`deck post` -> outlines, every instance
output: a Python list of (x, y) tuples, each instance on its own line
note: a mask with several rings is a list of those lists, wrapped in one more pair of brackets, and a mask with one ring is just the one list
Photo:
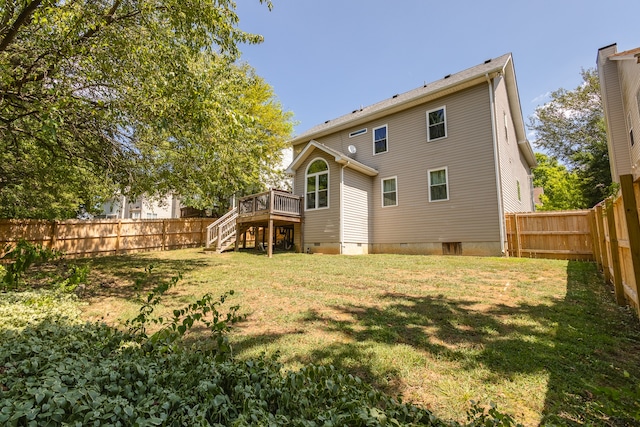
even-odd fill
[(272, 258), (273, 254), (273, 219), (270, 218), (268, 224), (268, 239), (267, 245), (268, 243), (267, 249), (267, 253), (269, 258)]

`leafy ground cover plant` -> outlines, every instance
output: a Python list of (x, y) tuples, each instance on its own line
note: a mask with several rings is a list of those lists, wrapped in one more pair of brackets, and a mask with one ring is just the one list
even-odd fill
[[(86, 323), (81, 320), (74, 295), (43, 291), (0, 294), (0, 424), (9, 426), (34, 425), (111, 425), (115, 426), (180, 425), (247, 426), (251, 425), (330, 426), (391, 426), (395, 425), (458, 426), (462, 424), (440, 420), (429, 411), (387, 396), (353, 376), (329, 366), (308, 365), (297, 371), (284, 372), (276, 357), (262, 356), (246, 360), (217, 360), (214, 354), (189, 347), (173, 346), (169, 352), (165, 343), (152, 340), (144, 346), (128, 332), (99, 323)], [(470, 412), (468, 426), (513, 426), (514, 421), (494, 410), (488, 413), (481, 410)], [(148, 301), (153, 301), (158, 295), (152, 292)]]
[(2, 260), (9, 261), (4, 268), (4, 273), (0, 281), (0, 285), (4, 291), (17, 289), (20, 285), (20, 280), (27, 269), (34, 264), (45, 262), (56, 258), (60, 256), (59, 252), (50, 249), (39, 244), (34, 244), (21, 239), (16, 243), (15, 247), (5, 251)]

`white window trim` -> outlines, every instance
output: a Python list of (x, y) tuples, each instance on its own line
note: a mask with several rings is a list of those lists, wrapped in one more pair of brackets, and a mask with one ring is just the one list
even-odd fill
[[(440, 140), (444, 139), (448, 137), (447, 122), (447, 115), (446, 106), (440, 106), (442, 107), (435, 108), (427, 111), (426, 114), (427, 136), (427, 142), (437, 141)], [(444, 136), (438, 138), (432, 139), (430, 136), (430, 131), (429, 116), (430, 112), (438, 111), (443, 109), (444, 113)]]
[[(446, 165), (445, 167), (433, 168), (428, 170), (427, 172), (428, 184), (428, 188), (429, 202), (442, 202), (450, 200), (450, 193), (449, 188), (450, 186), (448, 174), (448, 168)], [(446, 199), (442, 199), (434, 200), (431, 199), (431, 172), (440, 171), (445, 170), (446, 184), (446, 192), (447, 196)]]
[[(378, 126), (372, 129), (372, 151), (374, 156), (386, 153), (389, 151), (389, 131), (388, 124), (383, 124), (385, 125)], [(378, 153), (376, 153), (375, 146), (376, 141), (375, 138), (375, 131), (382, 128), (386, 128), (386, 150)]]
[[(398, 207), (399, 203), (398, 185), (398, 181), (397, 176), (392, 176), (390, 177), (383, 178), (380, 180), (381, 190), (381, 204), (382, 208)], [(391, 180), (392, 178), (395, 182), (395, 192), (396, 196), (395, 203), (394, 205), (384, 205), (384, 181)]]
[[(305, 185), (305, 190), (304, 211), (314, 211), (326, 209), (330, 209), (330, 171), (329, 162), (325, 159), (321, 157), (316, 157), (308, 163), (305, 169), (304, 179)], [(307, 208), (307, 200), (308, 188), (307, 188), (309, 176), (317, 176), (326, 173), (327, 175), (327, 206), (323, 207)], [(309, 168), (316, 160), (322, 160), (327, 166), (327, 171), (317, 172), (310, 175), (308, 173)], [(318, 199), (317, 195), (318, 191), (316, 188), (316, 206), (318, 203)]]

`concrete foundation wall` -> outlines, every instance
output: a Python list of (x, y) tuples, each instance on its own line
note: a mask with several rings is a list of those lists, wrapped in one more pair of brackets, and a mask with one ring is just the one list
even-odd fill
[[(500, 242), (449, 242), (445, 245), (439, 242), (437, 243), (404, 243), (359, 245), (355, 243), (346, 243), (343, 245), (342, 254), (349, 255), (384, 254), (431, 255), (452, 255), (475, 256), (502, 256), (501, 247)], [(318, 245), (312, 242), (305, 242), (304, 247), (306, 253), (340, 254), (340, 243), (321, 243)]]

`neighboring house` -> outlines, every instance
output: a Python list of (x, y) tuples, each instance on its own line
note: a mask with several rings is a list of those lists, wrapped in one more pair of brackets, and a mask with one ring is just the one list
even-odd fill
[(534, 153), (526, 137), (512, 56), (506, 54), (482, 64), (367, 107), (319, 125), (292, 140), (294, 159), (287, 171), (294, 176), (294, 195), (304, 196), (303, 251), (311, 253), (341, 253), (348, 254), (389, 253), (498, 255), (505, 254), (505, 235), (504, 214), (508, 212), (528, 212), (533, 210), (531, 170), (536, 164)]
[(172, 218), (180, 218), (182, 206), (179, 199), (174, 196), (168, 195), (158, 200), (154, 199), (152, 200), (142, 196), (133, 201), (123, 196), (115, 198), (103, 204), (101, 214), (97, 216), (102, 218), (141, 219)]
[(640, 48), (617, 53), (617, 45), (613, 44), (599, 49), (597, 59), (597, 64), (607, 131), (607, 139), (612, 177), (614, 182), (620, 182), (619, 176), (629, 174), (633, 175), (634, 182), (640, 179), (640, 118)]

